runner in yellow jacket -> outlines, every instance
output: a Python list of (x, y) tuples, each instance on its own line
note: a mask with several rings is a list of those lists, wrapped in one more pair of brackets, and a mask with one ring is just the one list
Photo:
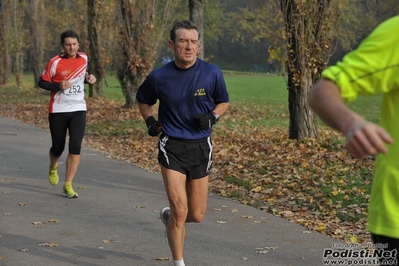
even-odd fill
[[(312, 108), (327, 125), (345, 134), (346, 140), (346, 149), (358, 158), (368, 155), (377, 155), (370, 203), (368, 213), (368, 229), (371, 233), (375, 243), (388, 243), (387, 249), (399, 251), (399, 33), (399, 16), (395, 16), (382, 23), (366, 38), (362, 42), (357, 49), (350, 52), (339, 62), (323, 71), (322, 78), (314, 87), (308, 97), (309, 103)], [(344, 102), (354, 101), (358, 95), (369, 96), (383, 94), (381, 112), (380, 125), (369, 122), (349, 108)]]

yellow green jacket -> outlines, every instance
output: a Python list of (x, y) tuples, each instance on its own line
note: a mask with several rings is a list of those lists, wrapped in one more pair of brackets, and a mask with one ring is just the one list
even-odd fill
[(377, 155), (370, 202), (368, 212), (368, 229), (371, 233), (399, 239), (399, 16), (395, 16), (382, 23), (361, 43), (357, 49), (349, 53), (339, 62), (323, 71), (322, 76), (336, 83), (340, 89), (342, 99), (348, 102), (355, 100), (358, 95), (370, 95), (383, 94), (380, 125), (388, 132), (394, 140), (393, 144), (388, 145), (389, 151), (387, 155)]

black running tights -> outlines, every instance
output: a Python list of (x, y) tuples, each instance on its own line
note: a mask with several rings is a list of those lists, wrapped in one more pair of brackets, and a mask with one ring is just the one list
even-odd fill
[(60, 157), (62, 154), (65, 148), (67, 129), (69, 133), (69, 154), (79, 155), (81, 151), (82, 141), (84, 136), (86, 123), (86, 111), (76, 111), (78, 112), (57, 113), (53, 113), (49, 114), (49, 122), (50, 130), (52, 141), (52, 146), (50, 150), (51, 154), (55, 157)]

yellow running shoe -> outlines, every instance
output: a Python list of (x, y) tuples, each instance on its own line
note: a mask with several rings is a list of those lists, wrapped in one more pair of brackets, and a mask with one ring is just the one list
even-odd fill
[(73, 198), (78, 198), (78, 194), (73, 190), (72, 185), (71, 183), (65, 183), (63, 187), (63, 195), (64, 197)]
[(58, 166), (54, 169), (50, 166), (48, 179), (49, 179), (50, 184), (54, 186), (58, 184), (59, 179), (58, 172)]

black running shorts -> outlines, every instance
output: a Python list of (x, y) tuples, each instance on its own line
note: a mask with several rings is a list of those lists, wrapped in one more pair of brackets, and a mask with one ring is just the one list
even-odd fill
[(185, 140), (172, 138), (162, 134), (159, 139), (158, 146), (159, 151), (158, 158), (159, 163), (166, 168), (174, 170), (186, 175), (188, 181), (195, 179), (199, 179), (208, 176), (212, 165), (212, 151), (213, 147), (210, 137), (199, 140), (191, 141), (193, 140)]

